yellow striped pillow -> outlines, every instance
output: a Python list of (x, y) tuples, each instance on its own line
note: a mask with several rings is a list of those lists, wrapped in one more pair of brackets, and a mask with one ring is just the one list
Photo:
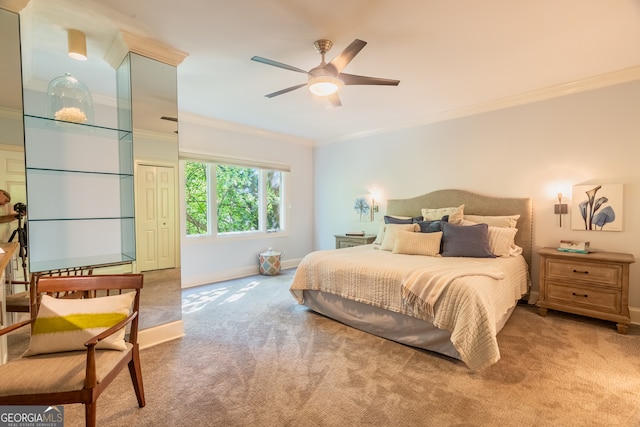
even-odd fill
[[(89, 339), (125, 319), (130, 314), (131, 306), (136, 293), (131, 292), (126, 294), (87, 299), (70, 299), (54, 298), (47, 295), (42, 296), (39, 310), (34, 325), (29, 346), (23, 356), (30, 356), (38, 354), (61, 352), (85, 349), (84, 343)], [(126, 350), (124, 328), (97, 344), (96, 349)]]

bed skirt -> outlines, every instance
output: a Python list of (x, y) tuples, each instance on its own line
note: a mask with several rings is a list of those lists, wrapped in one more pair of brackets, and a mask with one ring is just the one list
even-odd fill
[[(460, 355), (451, 342), (450, 337), (450, 331), (437, 328), (432, 323), (400, 313), (394, 312), (366, 304), (346, 299), (336, 295), (313, 290), (304, 290), (304, 305), (313, 311), (359, 330), (387, 339), (410, 346), (438, 353), (460, 360)], [(509, 310), (496, 324), (496, 334), (503, 328), (516, 306), (517, 300)]]

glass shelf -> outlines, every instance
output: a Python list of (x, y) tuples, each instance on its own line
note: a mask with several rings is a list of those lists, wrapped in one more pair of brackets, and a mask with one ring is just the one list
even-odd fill
[(88, 266), (102, 266), (112, 264), (117, 264), (135, 261), (135, 258), (124, 254), (114, 253), (116, 254), (106, 254), (97, 256), (57, 259), (42, 261), (35, 261), (30, 262), (30, 271), (36, 272), (68, 268)]
[(85, 134), (93, 133), (104, 138), (113, 138), (122, 139), (131, 134), (130, 130), (117, 129), (85, 123), (68, 122), (51, 118), (25, 114), (24, 119), (26, 128), (31, 128), (44, 129), (67, 133), (70, 132)]
[(70, 123), (58, 121), (52, 119), (32, 116), (25, 116), (25, 135), (26, 169), (93, 173), (100, 174), (133, 175), (133, 166), (132, 153), (133, 141), (131, 132), (86, 124)]
[(26, 170), (45, 172), (61, 172), (73, 174), (86, 174), (107, 175), (111, 175), (121, 177), (129, 177), (134, 175), (129, 173), (109, 172), (101, 172), (81, 170), (75, 170), (63, 169), (65, 170), (48, 168), (34, 167), (27, 167)]
[(54, 269), (130, 262), (135, 260), (135, 232), (133, 154), (133, 132), (84, 123), (66, 122), (44, 117), (25, 115), (25, 143), (29, 232), (29, 247), (30, 271), (35, 272)]

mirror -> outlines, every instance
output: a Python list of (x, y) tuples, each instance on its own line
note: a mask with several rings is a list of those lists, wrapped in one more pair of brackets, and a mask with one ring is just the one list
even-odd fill
[[(9, 241), (13, 235), (12, 241), (18, 241), (17, 233), (14, 235), (18, 225), (13, 208), (15, 203), (26, 203), (23, 116), (21, 60), (20, 53), (20, 35), (19, 14), (0, 8), (0, 55), (3, 59), (0, 63), (0, 189), (7, 191), (11, 196), (11, 201), (0, 208), (0, 240)], [(16, 280), (22, 280), (23, 273), (21, 268), (16, 271)]]
[(177, 111), (177, 71), (176, 67), (130, 52), (118, 71), (119, 75), (123, 67), (129, 68), (131, 91), (131, 105), (136, 184), (136, 270), (145, 274), (145, 280), (140, 321), (141, 328), (181, 320), (181, 289), (179, 259), (179, 232), (177, 186), (178, 154)]

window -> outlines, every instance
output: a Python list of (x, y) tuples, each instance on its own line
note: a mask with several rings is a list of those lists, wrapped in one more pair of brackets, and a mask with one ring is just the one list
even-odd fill
[[(186, 235), (195, 235), (272, 232), (280, 232), (284, 230), (284, 184), (286, 172), (256, 167), (194, 161), (184, 161), (186, 205)], [(215, 227), (209, 226), (216, 223)]]

